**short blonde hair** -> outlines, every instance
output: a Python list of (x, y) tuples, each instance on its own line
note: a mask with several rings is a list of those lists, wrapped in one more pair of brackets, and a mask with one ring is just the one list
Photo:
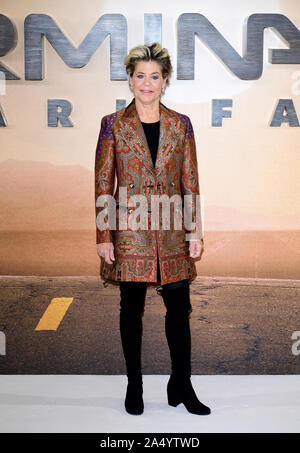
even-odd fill
[(126, 57), (124, 61), (126, 68), (127, 74), (132, 77), (137, 64), (140, 61), (155, 61), (160, 64), (163, 78), (167, 80), (166, 85), (169, 85), (169, 79), (172, 72), (172, 66), (169, 54), (167, 49), (162, 47), (157, 41), (149, 46), (144, 45), (140, 45), (135, 47), (131, 49), (129, 53)]

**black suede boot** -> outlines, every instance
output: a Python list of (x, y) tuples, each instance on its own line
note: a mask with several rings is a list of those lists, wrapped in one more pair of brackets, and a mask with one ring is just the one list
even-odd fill
[[(144, 410), (143, 396), (143, 387), (141, 367), (141, 358), (142, 336), (143, 331), (142, 316), (146, 290), (145, 285), (120, 285), (121, 291), (120, 331), (123, 351), (126, 364), (128, 382), (125, 401), (125, 408), (128, 413), (132, 415), (138, 415), (142, 414)], [(133, 288), (135, 291), (133, 295)]]
[(183, 403), (188, 411), (191, 413), (199, 415), (209, 415), (211, 412), (210, 408), (206, 406), (198, 400), (189, 377), (187, 376), (178, 376), (172, 374), (168, 382), (167, 389), (168, 400), (168, 404), (175, 407), (181, 403)]
[(143, 393), (143, 389), (142, 376), (128, 376), (128, 381), (125, 402), (125, 407), (127, 412), (132, 415), (139, 415), (143, 413), (144, 409), (143, 396), (142, 398)]
[(165, 332), (170, 352), (172, 372), (167, 387), (168, 404), (172, 406), (176, 406), (181, 403), (185, 404), (186, 409), (191, 413), (199, 415), (207, 415), (211, 413), (210, 408), (201, 403), (197, 398), (190, 379), (191, 375), (191, 338), (189, 316), (191, 308), (189, 294), (189, 285), (187, 283), (180, 286), (175, 286), (166, 288), (162, 287), (161, 293), (165, 303), (167, 310), (165, 318)]
[(144, 407), (142, 395), (143, 393), (143, 389), (141, 367), (141, 354), (142, 332), (142, 322), (141, 315), (129, 315), (120, 313), (120, 329), (123, 351), (126, 363), (128, 381), (125, 402), (125, 407), (127, 412), (133, 415), (138, 415), (143, 413)]

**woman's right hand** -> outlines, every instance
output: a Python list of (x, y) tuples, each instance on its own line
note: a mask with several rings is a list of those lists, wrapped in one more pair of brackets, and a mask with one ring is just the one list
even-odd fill
[(105, 261), (109, 264), (113, 264), (111, 263), (115, 260), (114, 253), (114, 246), (112, 242), (104, 242), (106, 243), (101, 243), (97, 244), (97, 252), (100, 257), (104, 257)]

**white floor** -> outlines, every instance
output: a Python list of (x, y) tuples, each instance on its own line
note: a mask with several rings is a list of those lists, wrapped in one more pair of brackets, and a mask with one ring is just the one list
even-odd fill
[(199, 399), (211, 408), (213, 414), (206, 416), (199, 416), (188, 413), (182, 403), (175, 408), (167, 405), (166, 395), (167, 375), (143, 375), (145, 412), (138, 416), (129, 415), (125, 410), (124, 403), (127, 381), (127, 376), (104, 375), (1, 375), (0, 380), (0, 433), (36, 433), (40, 432), (51, 433), (65, 432), (70, 433), (130, 433), (134, 432), (147, 433), (191, 433), (238, 432), (291, 433), (300, 432), (300, 375), (246, 375), (241, 376), (219, 375), (192, 376), (192, 383)]

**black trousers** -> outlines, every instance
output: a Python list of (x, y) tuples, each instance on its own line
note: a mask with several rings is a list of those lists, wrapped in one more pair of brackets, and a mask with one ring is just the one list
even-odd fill
[[(192, 308), (189, 295), (189, 280), (187, 279), (162, 285), (157, 290), (162, 296), (166, 310), (165, 321), (165, 330), (166, 336), (170, 350), (172, 369), (173, 374), (182, 374), (190, 376), (191, 372), (190, 354), (191, 352), (191, 339), (189, 321), (189, 316)], [(141, 376), (141, 358), (142, 336), (143, 329), (142, 318), (145, 306), (145, 299), (147, 291), (147, 282), (120, 282), (120, 331), (127, 372), (128, 377)]]

